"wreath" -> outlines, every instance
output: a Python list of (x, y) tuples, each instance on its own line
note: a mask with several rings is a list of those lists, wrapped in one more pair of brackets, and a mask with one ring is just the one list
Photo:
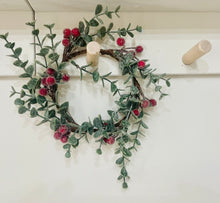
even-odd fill
[[(64, 143), (63, 147), (66, 151), (65, 154), (66, 158), (70, 158), (72, 149), (77, 148), (83, 138), (89, 142), (89, 137), (93, 136), (98, 144), (97, 154), (102, 154), (102, 147), (107, 144), (111, 145), (116, 143), (115, 153), (119, 156), (115, 163), (121, 168), (118, 180), (122, 180), (122, 188), (128, 188), (127, 179), (129, 178), (126, 166), (134, 150), (137, 150), (137, 146), (141, 144), (139, 136), (144, 136), (142, 129), (148, 127), (144, 121), (144, 117), (147, 113), (146, 111), (157, 104), (156, 100), (148, 98), (144, 93), (138, 80), (148, 80), (147, 87), (153, 86), (153, 89), (160, 94), (160, 99), (168, 94), (162, 92), (162, 87), (159, 82), (164, 80), (168, 88), (170, 85), (169, 78), (164, 74), (159, 75), (154, 73), (156, 69), (151, 69), (148, 60), (139, 60), (136, 54), (140, 54), (143, 50), (143, 46), (130, 47), (126, 47), (124, 37), (127, 35), (134, 38), (134, 31), (141, 32), (143, 27), (137, 26), (131, 29), (131, 23), (125, 28), (119, 28), (113, 31), (113, 21), (106, 27), (101, 17), (106, 16), (111, 20), (113, 15), (118, 16), (120, 5), (115, 10), (103, 9), (102, 5), (97, 5), (94, 16), (89, 20), (80, 21), (78, 27), (73, 29), (64, 29), (64, 38), (62, 41), (64, 48), (62, 57), (55, 51), (61, 42), (53, 42), (56, 36), (53, 32), (54, 24), (44, 25), (50, 32), (40, 40), (39, 30), (35, 28), (35, 22), (25, 23), (33, 28), (32, 33), (36, 40), (34, 44), (39, 50), (36, 55), (42, 60), (36, 60), (34, 64), (28, 66), (29, 62), (21, 59), (22, 47), (15, 48), (15, 43), (8, 41), (8, 33), (0, 36), (0, 38), (6, 41), (5, 47), (11, 49), (13, 55), (8, 55), (15, 59), (14, 65), (20, 68), (25, 72), (18, 77), (25, 78), (29, 78), (28, 82), (22, 86), (21, 92), (12, 87), (12, 91), (10, 96), (18, 95), (14, 102), (18, 107), (18, 114), (29, 113), (31, 118), (39, 117), (43, 120), (38, 124), (49, 123), (51, 128), (54, 132), (54, 138)], [(90, 75), (95, 83), (101, 80), (103, 87), (108, 85), (112, 94), (118, 98), (115, 102), (119, 108), (116, 111), (108, 110), (109, 119), (103, 119), (100, 114), (92, 120), (78, 124), (69, 112), (69, 101), (59, 104), (59, 95), (58, 90), (62, 88), (62, 84), (69, 81), (70, 77), (64, 68), (69, 64), (73, 65), (79, 71), (82, 80), (84, 72)], [(80, 65), (75, 62), (74, 58), (80, 55), (86, 54), (86, 46), (89, 42), (108, 38), (114, 41), (116, 36), (118, 36), (116, 43), (120, 47), (116, 49), (101, 49), (100, 54), (109, 57), (118, 62), (122, 75), (127, 77), (123, 89), (119, 88), (116, 80), (111, 80), (111, 72), (104, 75), (100, 75), (97, 68), (94, 72), (89, 70), (90, 64)], [(36, 76), (36, 65), (42, 68)], [(49, 40), (51, 44), (49, 47), (46, 43)]]

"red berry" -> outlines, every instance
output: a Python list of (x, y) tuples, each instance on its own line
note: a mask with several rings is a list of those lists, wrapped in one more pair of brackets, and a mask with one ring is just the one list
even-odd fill
[(57, 130), (54, 134), (54, 138), (56, 139), (60, 139), (62, 136), (63, 135), (59, 132)]
[(47, 78), (42, 78), (41, 81), (42, 85), (47, 86), (46, 79)]
[(151, 103), (147, 100), (143, 100), (142, 105), (143, 108), (147, 108), (150, 104)]
[(46, 73), (49, 75), (54, 75), (55, 71), (55, 70), (51, 68), (47, 68)]
[(156, 106), (157, 105), (157, 101), (155, 99), (151, 99), (150, 102), (152, 107)]
[(104, 126), (107, 126), (108, 125), (107, 122), (104, 122)]
[(42, 96), (46, 96), (47, 94), (47, 89), (46, 88), (42, 88), (39, 90), (39, 94)]
[(65, 135), (61, 137), (61, 141), (62, 143), (66, 143), (68, 140), (68, 136)]
[(72, 35), (75, 37), (79, 37), (80, 36), (80, 32), (78, 28), (74, 28), (73, 30), (72, 28)]
[(138, 117), (140, 115), (140, 111), (139, 113), (138, 109), (134, 109), (133, 112), (135, 115), (136, 116)]
[(107, 143), (110, 144), (114, 144), (115, 140), (116, 139), (112, 136), (111, 136), (107, 139)]
[(143, 61), (139, 61), (138, 64), (139, 69), (144, 69), (145, 65), (145, 62)]
[(69, 38), (71, 34), (71, 30), (67, 28), (63, 30), (64, 38)]
[(62, 135), (63, 135), (67, 134), (69, 130), (67, 126), (65, 125), (61, 125), (58, 130)]
[(50, 76), (46, 78), (46, 82), (48, 86), (53, 86), (56, 82), (54, 77)]
[(139, 53), (141, 53), (143, 51), (143, 47), (141, 46), (137, 46), (136, 48), (136, 52)]
[(69, 81), (70, 77), (69, 75), (65, 74), (62, 76), (62, 80), (66, 82)]
[(117, 44), (118, 46), (122, 46), (126, 43), (125, 42), (124, 38), (121, 37), (117, 39)]
[(62, 42), (63, 46), (67, 47), (68, 46), (70, 42), (68, 41), (70, 40), (66, 38), (62, 40)]
[(107, 138), (103, 138), (103, 141), (106, 143), (108, 143), (108, 139)]

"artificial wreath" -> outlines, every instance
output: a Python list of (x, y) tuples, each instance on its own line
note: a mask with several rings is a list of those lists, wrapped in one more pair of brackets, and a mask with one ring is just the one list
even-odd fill
[[(167, 84), (165, 85), (170, 86), (169, 78), (165, 78), (165, 74), (160, 75), (154, 74), (155, 69), (150, 69), (147, 60), (139, 60), (136, 55), (143, 51), (143, 46), (130, 47), (126, 47), (124, 36), (128, 35), (134, 37), (133, 31), (141, 32), (143, 27), (139, 26), (130, 29), (131, 23), (125, 28), (119, 28), (113, 31), (113, 21), (106, 27), (102, 19), (103, 15), (110, 19), (114, 14), (119, 17), (118, 13), (120, 8), (120, 5), (114, 10), (103, 9), (102, 5), (97, 5), (94, 16), (89, 20), (80, 21), (78, 27), (73, 29), (63, 29), (64, 38), (62, 42), (64, 49), (62, 57), (55, 51), (61, 42), (54, 42), (56, 35), (52, 31), (54, 24), (44, 26), (49, 29), (49, 33), (40, 40), (39, 30), (35, 28), (35, 22), (25, 23), (33, 28), (32, 33), (36, 39), (35, 46), (39, 48), (37, 54), (42, 60), (35, 60), (35, 64), (28, 66), (29, 62), (21, 59), (22, 47), (15, 48), (15, 43), (8, 41), (8, 33), (0, 36), (0, 38), (6, 41), (5, 47), (11, 49), (13, 55), (8, 55), (15, 59), (14, 65), (20, 68), (25, 72), (18, 77), (25, 78), (29, 78), (28, 82), (22, 86), (21, 91), (16, 91), (13, 86), (11, 96), (18, 95), (14, 102), (18, 107), (18, 114), (30, 113), (30, 118), (39, 117), (43, 120), (38, 124), (49, 123), (51, 128), (54, 132), (54, 138), (64, 143), (63, 147), (66, 151), (65, 156), (71, 158), (71, 150), (77, 147), (83, 138), (88, 141), (88, 137), (93, 136), (98, 145), (97, 153), (102, 155), (102, 146), (116, 144), (115, 153), (119, 156), (115, 163), (121, 168), (118, 180), (122, 180), (122, 188), (128, 188), (127, 179), (129, 178), (126, 165), (132, 155), (133, 151), (137, 149), (137, 145), (141, 145), (139, 137), (144, 135), (142, 131), (143, 128), (148, 128), (144, 120), (144, 116), (147, 112), (148, 108), (155, 106), (157, 103), (155, 99), (151, 99), (146, 97), (138, 80), (148, 80), (147, 87), (153, 85), (155, 91), (160, 94), (160, 99), (168, 94), (162, 93), (162, 87), (159, 83), (162, 79)], [(66, 64), (71, 64), (80, 71), (81, 79), (83, 79), (83, 73), (90, 74), (95, 83), (101, 80), (103, 87), (108, 83), (111, 91), (113, 95), (118, 95), (118, 99), (114, 102), (118, 105), (117, 111), (108, 110), (109, 120), (104, 119), (99, 115), (91, 121), (91, 119), (80, 124), (76, 122), (69, 112), (69, 101), (59, 104), (59, 96), (58, 89), (62, 88), (62, 84), (71, 78), (65, 70)], [(117, 82), (110, 79), (111, 72), (104, 75), (99, 74), (98, 69), (91, 71), (87, 68), (92, 64), (84, 65), (78, 65), (73, 58), (86, 53), (86, 45), (91, 41), (102, 40), (108, 38), (114, 41), (116, 36), (118, 36), (116, 43), (120, 47), (116, 49), (101, 49), (100, 54), (105, 55), (112, 58), (118, 62), (122, 75), (128, 76), (125, 82), (124, 80), (125, 87), (122, 89), (117, 86)], [(36, 64), (44, 69), (36, 75)], [(46, 45), (47, 39), (51, 42), (50, 46)]]

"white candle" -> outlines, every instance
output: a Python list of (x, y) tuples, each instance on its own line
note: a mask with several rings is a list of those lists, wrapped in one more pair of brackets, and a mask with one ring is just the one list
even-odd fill
[(100, 50), (100, 46), (99, 43), (98, 43), (94, 41), (90, 42), (87, 45), (87, 57), (86, 57), (88, 65), (89, 64), (93, 64), (90, 66), (97, 66), (99, 57)]
[(182, 60), (185, 65), (189, 65), (193, 63), (194, 61), (210, 51), (211, 49), (211, 43), (207, 40), (202, 40), (198, 43), (187, 52), (183, 55)]

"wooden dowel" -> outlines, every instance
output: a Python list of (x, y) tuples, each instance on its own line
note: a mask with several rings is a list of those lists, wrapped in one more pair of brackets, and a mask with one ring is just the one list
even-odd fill
[(193, 63), (196, 60), (202, 56), (207, 53), (211, 50), (211, 43), (207, 40), (202, 40), (198, 43), (187, 52), (183, 55), (182, 60), (185, 65), (189, 65)]

